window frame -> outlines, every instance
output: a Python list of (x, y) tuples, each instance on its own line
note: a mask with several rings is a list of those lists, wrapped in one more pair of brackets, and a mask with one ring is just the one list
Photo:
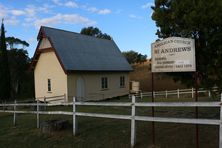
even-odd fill
[(109, 86), (108, 88), (108, 77), (104, 77), (106, 76), (102, 77), (101, 78), (101, 90), (108, 90)]
[(47, 88), (48, 92), (52, 92), (52, 88), (51, 79), (49, 77), (47, 80)]
[(120, 80), (119, 78), (120, 82), (119, 80), (120, 83), (119, 84), (120, 88), (125, 88), (125, 76), (120, 76)]

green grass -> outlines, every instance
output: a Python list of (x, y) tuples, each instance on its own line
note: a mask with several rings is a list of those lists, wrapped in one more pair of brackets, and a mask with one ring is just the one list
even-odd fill
[[(80, 117), (77, 118), (78, 122), (78, 131), (79, 133), (76, 137), (72, 136), (72, 126), (65, 130), (48, 134), (41, 133), (41, 130), (36, 128), (36, 116), (27, 114), (18, 115), (17, 120), (17, 125), (15, 128), (12, 124), (13, 118), (13, 114), (0, 113), (0, 148), (18, 148), (41, 148), (69, 148), (73, 147), (78, 148), (126, 148), (130, 147), (130, 121), (126, 120), (121, 120), (100, 118)], [(157, 148), (190, 148), (195, 147), (195, 125), (187, 124), (157, 123), (155, 123), (156, 137)], [(217, 126), (200, 125), (200, 148), (214, 148), (218, 147), (219, 139), (218, 135), (219, 127)], [(136, 122), (136, 148), (147, 148), (152, 147), (152, 133), (151, 122)], [(185, 117), (194, 118), (194, 108), (181, 108), (159, 107), (155, 109), (155, 116), (162, 117)], [(85, 112), (104, 113), (121, 114), (130, 115), (131, 111), (128, 107), (95, 107), (77, 106), (77, 111)], [(219, 119), (219, 108), (199, 108), (199, 114), (200, 118), (206, 118)], [(44, 121), (54, 119), (68, 119), (72, 124), (72, 116), (56, 115), (40, 115), (40, 121)], [(136, 108), (136, 114), (150, 116), (151, 114), (151, 108), (144, 107)], [(72, 111), (72, 107), (62, 106), (54, 107), (47, 108), (47, 110), (61, 110)], [(193, 99), (163, 99), (155, 99), (155, 101), (193, 101)], [(125, 102), (130, 100), (126, 98), (120, 98), (122, 99), (111, 100), (114, 101)], [(200, 98), (200, 101), (217, 101), (207, 98)], [(150, 98), (145, 98), (141, 101), (150, 101)]]

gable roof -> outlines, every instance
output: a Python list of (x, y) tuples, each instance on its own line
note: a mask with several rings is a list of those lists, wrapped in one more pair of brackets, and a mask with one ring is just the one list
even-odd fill
[[(79, 71), (132, 71), (131, 67), (113, 40), (100, 39), (98, 38), (63, 30), (47, 27), (41, 26), (37, 39), (48, 38), (58, 58), (61, 65), (66, 72)], [(36, 51), (39, 48), (37, 47)], [(34, 57), (33, 59), (35, 59), (35, 55)]]

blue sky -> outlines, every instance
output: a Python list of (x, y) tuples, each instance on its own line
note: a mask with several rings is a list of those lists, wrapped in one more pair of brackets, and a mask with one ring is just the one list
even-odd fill
[(114, 40), (119, 47), (121, 51), (135, 50), (150, 57), (150, 53), (151, 43), (157, 39), (156, 32), (157, 28), (154, 21), (151, 20), (152, 11), (150, 7), (154, 4), (154, 0), (0, 0), (0, 18), (5, 18), (6, 36), (13, 36), (27, 41), (30, 45), (27, 49), (30, 57), (32, 57), (36, 47), (37, 43), (36, 37), (40, 26), (43, 25), (76, 32), (80, 32), (83, 27), (92, 26), (97, 27), (104, 32), (112, 36)]

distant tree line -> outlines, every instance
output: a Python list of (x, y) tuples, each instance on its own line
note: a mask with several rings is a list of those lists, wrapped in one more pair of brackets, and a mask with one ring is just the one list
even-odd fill
[(99, 38), (110, 40), (112, 40), (112, 37), (109, 35), (105, 33), (102, 33), (102, 32), (99, 28), (90, 26), (91, 27), (82, 28), (80, 32), (80, 34), (82, 34), (92, 36)]
[(130, 64), (137, 63), (144, 63), (147, 59), (147, 55), (142, 55), (142, 54), (132, 50), (123, 52), (122, 53)]

